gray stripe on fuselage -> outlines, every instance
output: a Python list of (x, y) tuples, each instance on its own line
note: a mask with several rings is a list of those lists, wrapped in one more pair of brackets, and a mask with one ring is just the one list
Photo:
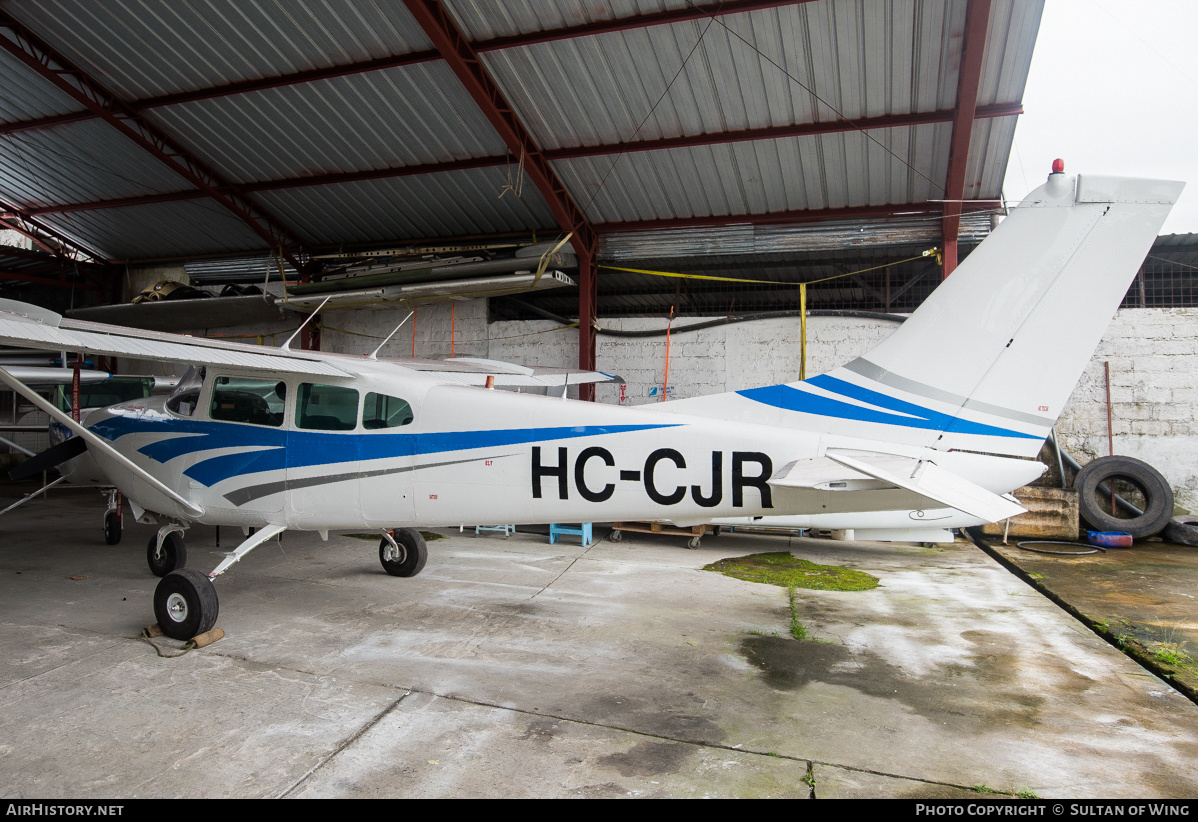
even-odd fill
[(957, 406), (1029, 424), (1051, 428), (1055, 423), (1055, 419), (1042, 417), (974, 400), (939, 389), (901, 376), (892, 372), (888, 372), (879, 366), (863, 358), (858, 358), (842, 366), (846, 369), (881, 384), (891, 386), (915, 395)]
[(358, 472), (290, 479), (250, 486), (232, 491), (223, 496), (237, 507), (257, 499), (277, 493), (356, 479), (374, 477), (471, 462), (487, 459), (497, 459), (515, 454), (478, 457), (451, 461)]

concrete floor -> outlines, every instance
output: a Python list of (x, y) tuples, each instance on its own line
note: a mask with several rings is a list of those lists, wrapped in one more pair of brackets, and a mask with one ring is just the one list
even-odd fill
[[(1032, 792), (1041, 797), (1198, 797), (1198, 708), (970, 543), (935, 549), (742, 535), (709, 538), (694, 552), (675, 539), (628, 534), (622, 543), (554, 544), (535, 534), (458, 536), (431, 542), (427, 568), (413, 580), (388, 577), (379, 567), (376, 542), (293, 533), (252, 553), (217, 582), (225, 639), (177, 658), (163, 658), (137, 634), (152, 618), (153, 578), (144, 564), (151, 527), (131, 525), (116, 548), (102, 544), (99, 494), (71, 489), (0, 518), (0, 788), (3, 797), (898, 797), (991, 798), (987, 790)], [(788, 549), (805, 559), (867, 571), (882, 581), (866, 592), (801, 591), (797, 615), (819, 641), (792, 640), (787, 591), (706, 572), (701, 567), (725, 556)], [(188, 534), (191, 567), (209, 570), (213, 530), (199, 527)]]
[[(1138, 541), (1130, 550), (1112, 549), (1072, 555), (1037, 553), (1041, 551), (1073, 552), (1093, 549), (1029, 542), (1021, 549), (1015, 537), (1005, 544), (994, 537), (984, 543), (991, 554), (1074, 615), (1159, 674), (1194, 701), (1198, 701), (1198, 667), (1192, 659), (1198, 652), (1198, 617), (1195, 600), (1198, 595), (1198, 548), (1165, 543), (1159, 540)], [(1182, 652), (1182, 661), (1171, 659), (1164, 651)]]

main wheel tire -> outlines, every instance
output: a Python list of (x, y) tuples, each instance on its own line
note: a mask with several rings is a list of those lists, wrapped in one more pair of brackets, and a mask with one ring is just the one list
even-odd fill
[(159, 577), (163, 577), (175, 570), (183, 568), (186, 564), (186, 550), (182, 536), (176, 531), (172, 531), (163, 540), (161, 556), (157, 556), (157, 535), (151, 536), (147, 550), (147, 563), (152, 573)]
[(1172, 518), (1164, 530), (1163, 535), (1164, 542), (1186, 546), (1198, 546), (1198, 516), (1189, 515), (1185, 516)]
[(392, 533), (400, 552), (398, 559), (388, 559), (388, 552), (390, 545), (386, 537), (381, 540), (379, 552), (381, 565), (388, 574), (400, 577), (411, 577), (417, 575), (424, 568), (427, 558), (427, 547), (424, 539), (418, 530), (407, 528), (394, 530)]
[(116, 545), (121, 541), (122, 535), (122, 522), (116, 511), (107, 511), (104, 516), (103, 525), (104, 536), (106, 544), (111, 545)]
[(158, 584), (154, 594), (154, 612), (159, 626), (167, 636), (179, 640), (187, 640), (213, 629), (220, 609), (215, 588), (207, 576), (193, 569), (185, 568), (166, 574)]
[[(1080, 471), (1073, 482), (1078, 493), (1080, 516), (1098, 531), (1119, 531), (1131, 534), (1134, 539), (1144, 539), (1158, 534), (1168, 525), (1173, 512), (1173, 492), (1165, 478), (1147, 463), (1130, 457), (1112, 456), (1095, 459)], [(1098, 501), (1098, 486), (1115, 480), (1125, 482), (1133, 486), (1144, 496), (1145, 506), (1143, 515), (1130, 518), (1121, 518), (1104, 510)]]

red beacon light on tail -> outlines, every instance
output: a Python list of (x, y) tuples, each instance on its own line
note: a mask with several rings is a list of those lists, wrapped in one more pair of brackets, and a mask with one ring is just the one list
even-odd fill
[(1052, 166), (1052, 173), (1056, 174), (1060, 174), (1064, 173), (1064, 159), (1058, 158), (1053, 161)]

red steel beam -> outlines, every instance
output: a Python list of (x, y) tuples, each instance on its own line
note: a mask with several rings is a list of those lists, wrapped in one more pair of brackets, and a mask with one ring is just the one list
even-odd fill
[[(571, 234), (571, 241), (580, 262), (579, 368), (594, 371), (596, 360), (594, 324), (595, 304), (589, 297), (596, 291), (594, 260), (597, 249), (597, 236), (584, 214), (554, 171), (550, 163), (526, 129), (473, 49), (443, 6), (434, 0), (405, 0), (405, 5), (513, 155), (521, 160), (524, 171), (541, 194), (562, 230)], [(580, 391), (580, 398), (594, 400), (593, 388)]]
[(65, 276), (58, 279), (53, 279), (20, 272), (16, 272), (0, 269), (0, 280), (21, 282), (25, 283), (50, 285), (65, 288), (73, 288), (95, 292), (99, 292), (103, 289), (96, 285), (82, 282), (73, 282), (65, 279)]
[[(580, 158), (772, 139), (779, 139), (862, 130), (870, 130), (951, 122), (955, 119), (956, 110), (941, 110), (932, 112), (883, 116), (847, 121), (843, 120), (646, 140), (622, 144), (605, 144), (544, 150), (543, 155), (551, 162)], [(242, 184), (238, 187), (244, 193), (249, 193), (393, 178), (506, 165), (512, 161), (510, 156), (490, 156), (438, 163), (418, 164), (396, 168), (302, 176)], [(25, 211), (32, 215), (124, 207), (198, 198), (208, 195), (196, 189), (150, 195), (30, 208)], [(1020, 115), (1024, 109), (1017, 103), (977, 107), (977, 119)]]
[[(0, 201), (0, 222), (7, 228), (18, 232), (52, 254), (71, 258), (83, 256), (98, 262), (107, 262), (102, 255), (66, 237), (59, 232), (35, 218), (25, 210), (19, 209), (4, 201)], [(58, 248), (47, 245), (48, 239), (58, 244)]]
[[(862, 118), (854, 120), (839, 120), (750, 129), (619, 143), (545, 150), (545, 154), (553, 161), (628, 153), (774, 139), (780, 139), (839, 133), (924, 125), (955, 121), (956, 109)], [(1023, 113), (1022, 104), (1014, 103), (980, 107), (976, 108), (975, 117), (981, 119), (1019, 115)]]
[(599, 21), (556, 29), (500, 37), (472, 44), (477, 52), (486, 52), (595, 35), (690, 21), (708, 19), (726, 15), (807, 3), (815, 0), (725, 0), (725, 2), (708, 5), (699, 5), (689, 2), (684, 7), (653, 13)]
[(0, 47), (75, 101), (94, 114), (236, 215), (272, 248), (278, 247), (297, 270), (304, 271), (307, 267), (298, 259), (304, 250), (304, 243), (297, 235), (247, 197), (159, 128), (150, 123), (135, 109), (105, 89), (84, 72), (65, 59), (6, 11), (0, 8), (0, 28), (6, 28), (12, 37), (0, 37)]
[(543, 196), (563, 231), (574, 232), (573, 244), (580, 255), (593, 251), (594, 235), (587, 220), (551, 167), (549, 161), (523, 125), (493, 79), (482, 64), (478, 54), (464, 37), (444, 7), (435, 0), (405, 0), (405, 5), (474, 101), (516, 158), (523, 158), (525, 171)]
[(991, 0), (969, 0), (966, 12), (965, 27), (958, 79), (956, 113), (950, 145), (950, 154), (946, 179), (944, 213), (942, 224), (944, 259), (942, 276), (946, 277), (955, 269), (957, 262), (957, 243), (969, 155), (991, 10)]
[[(784, 211), (761, 214), (723, 215), (638, 221), (600, 223), (595, 225), (595, 230), (602, 235), (615, 233), (709, 227), (745, 224), (757, 225), (787, 223), (799, 223), (889, 216), (943, 214), (942, 203), (919, 203)], [(1001, 208), (1001, 201), (978, 201), (968, 204), (969, 210), (985, 210)]]
[(35, 274), (56, 270), (66, 264), (94, 282), (99, 283), (111, 272), (110, 265), (105, 263), (95, 263), (76, 260), (51, 252), (51, 256), (39, 251), (6, 246), (0, 246), (0, 257), (16, 258), (33, 262), (36, 266), (28, 270)]

